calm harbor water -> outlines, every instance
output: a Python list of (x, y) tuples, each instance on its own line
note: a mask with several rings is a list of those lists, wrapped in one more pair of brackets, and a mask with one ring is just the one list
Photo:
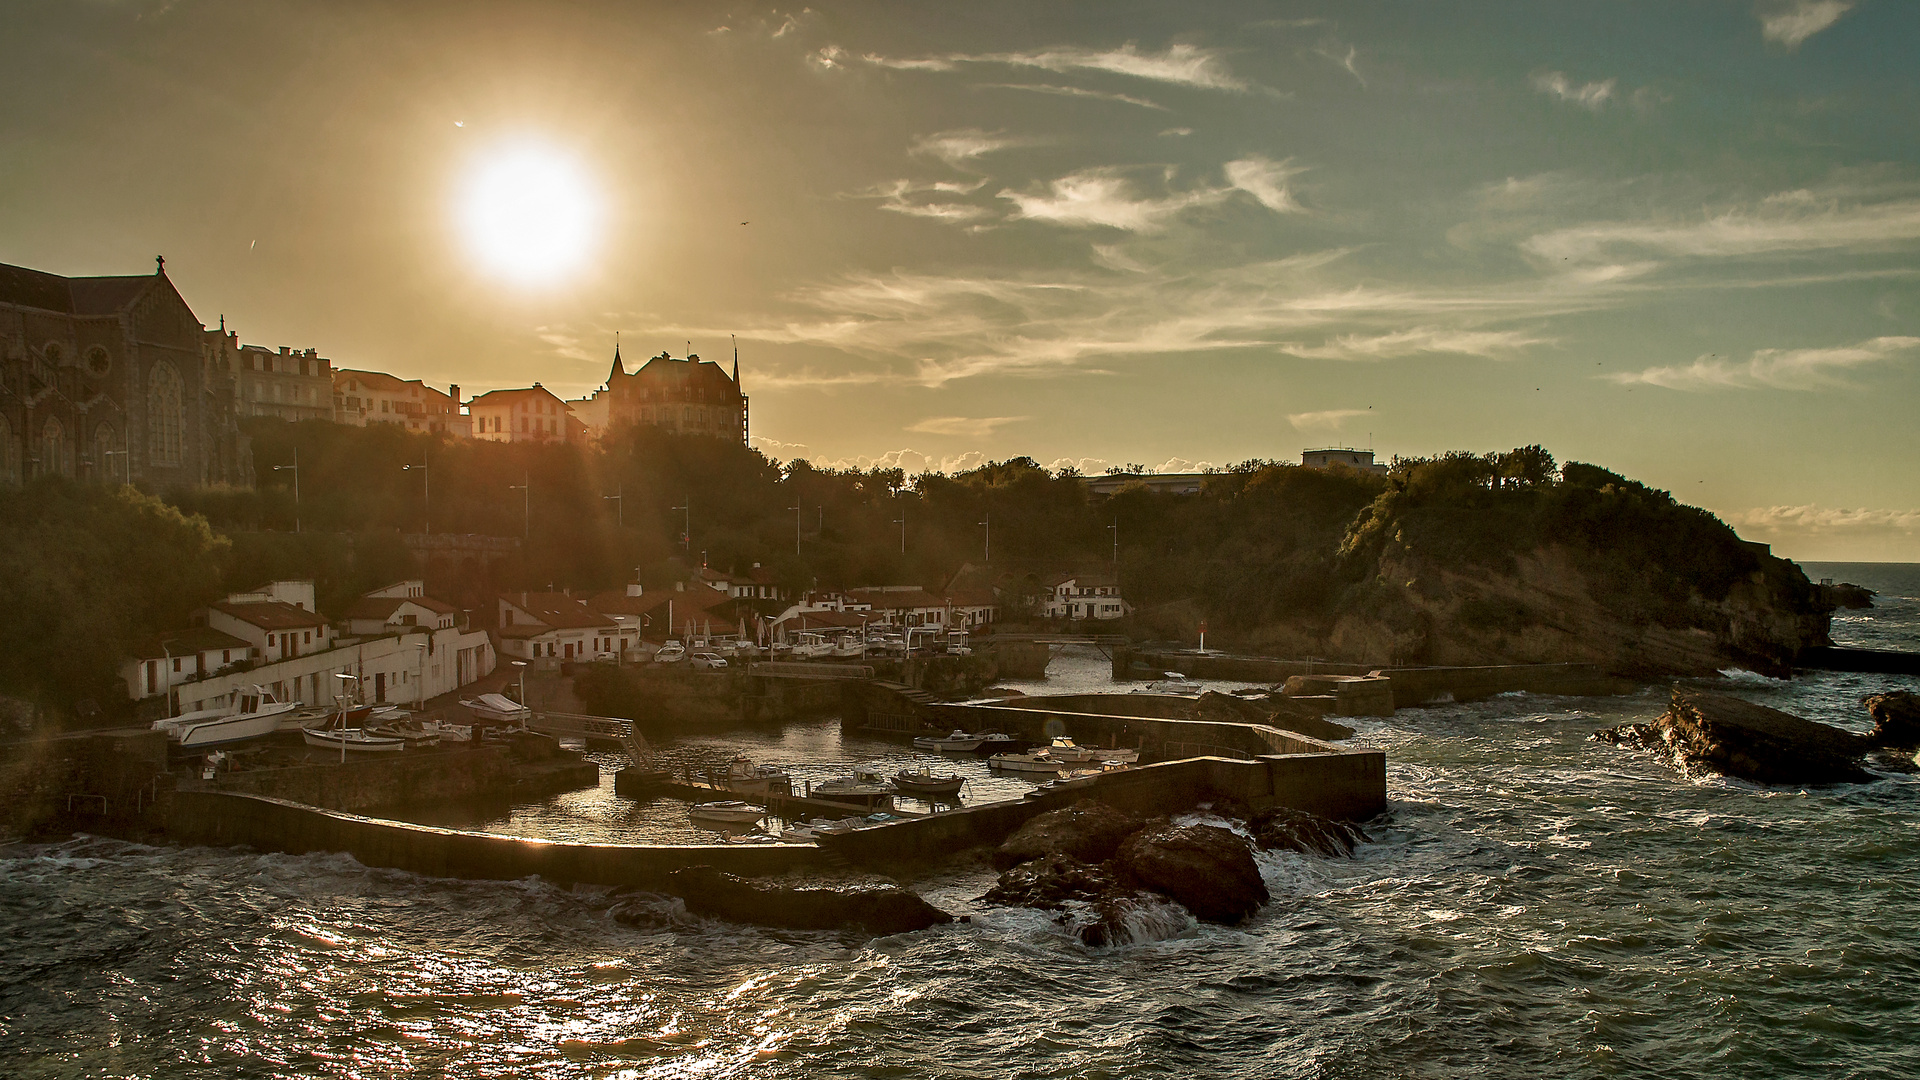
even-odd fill
[[(1658, 714), (1663, 693), (1616, 699), (1501, 698), (1481, 704), (1405, 711), (1358, 736), (1388, 751), (1391, 808), (1351, 863), (1273, 855), (1262, 862), (1276, 901), (1240, 928), (1171, 923), (1124, 948), (1086, 949), (1038, 913), (980, 908), (991, 872), (963, 861), (926, 887), (931, 898), (975, 922), (886, 939), (757, 930), (691, 917), (663, 898), (641, 926), (612, 921), (604, 892), (539, 882), (460, 883), (367, 869), (346, 858), (146, 847), (90, 838), (0, 849), (0, 1074), (24, 1077), (434, 1076), (533, 1077), (1673, 1076), (1920, 1076), (1920, 782), (1895, 774), (1865, 785), (1798, 791), (1682, 777), (1644, 756), (1587, 741), (1594, 728)], [(1876, 647), (1920, 649), (1920, 566), (1807, 567), (1882, 590), (1878, 607), (1836, 619), (1838, 641)], [(1862, 731), (1861, 695), (1916, 680), (1823, 674), (1783, 683), (1737, 673), (1719, 684), (1754, 700)], [(709, 746), (828, 762), (904, 753), (896, 744), (866, 745), (822, 724), (776, 733), (720, 733)], [(489, 827), (593, 817), (606, 803), (586, 792), (576, 805), (503, 807)], [(1057, 659), (1050, 690), (1108, 687), (1097, 655)]]

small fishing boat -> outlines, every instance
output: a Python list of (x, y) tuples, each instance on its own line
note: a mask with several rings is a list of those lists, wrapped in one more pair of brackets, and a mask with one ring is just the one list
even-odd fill
[(979, 756), (986, 756), (1023, 749), (1033, 744), (1014, 739), (1003, 733), (986, 733), (979, 736), (980, 742), (971, 752)]
[(251, 691), (239, 694), (232, 705), (224, 708), (193, 711), (180, 716), (156, 721), (151, 726), (152, 730), (163, 732), (184, 749), (197, 749), (246, 741), (271, 734), (278, 729), (281, 720), (299, 708), (300, 702), (277, 702), (270, 692), (256, 685)]
[(762, 794), (791, 795), (792, 782), (788, 773), (780, 767), (771, 765), (755, 765), (753, 761), (743, 755), (732, 759), (720, 784), (729, 790), (743, 793)]
[(1051, 757), (1045, 749), (1030, 753), (1000, 753), (989, 757), (989, 766), (996, 769), (1013, 772), (1044, 774), (1059, 774), (1063, 763)]
[(901, 771), (895, 775), (893, 782), (895, 788), (902, 793), (927, 798), (954, 798), (966, 782), (964, 777), (953, 774), (935, 775), (925, 768), (915, 772)]
[(1069, 737), (1062, 736), (1053, 738), (1047, 748), (1047, 755), (1054, 760), (1066, 763), (1076, 763), (1097, 760), (1097, 752), (1092, 749), (1079, 746)]
[(740, 801), (719, 801), (696, 804), (690, 807), (688, 812), (691, 820), (697, 823), (736, 824), (750, 824), (760, 821), (766, 814), (766, 810), (760, 806)]
[(1187, 696), (1197, 696), (1205, 692), (1205, 687), (1203, 683), (1188, 678), (1180, 672), (1167, 671), (1162, 673), (1162, 678), (1148, 683), (1142, 687), (1136, 688), (1131, 692)]
[(341, 751), (395, 752), (404, 750), (409, 742), (403, 737), (378, 735), (361, 728), (325, 726), (302, 729), (303, 739), (307, 745)]
[(443, 736), (436, 722), (431, 729), (423, 722), (411, 719), (396, 719), (377, 724), (362, 724), (363, 728), (370, 734), (377, 737), (397, 737), (404, 740), (408, 748), (437, 747)]
[(848, 776), (833, 779), (811, 786), (809, 797), (858, 806), (867, 811), (891, 809), (895, 789), (879, 773), (869, 770), (857, 770)]

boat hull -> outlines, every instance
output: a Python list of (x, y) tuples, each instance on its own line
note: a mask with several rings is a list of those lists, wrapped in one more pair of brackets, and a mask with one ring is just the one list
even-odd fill
[(965, 778), (956, 776), (922, 779), (903, 774), (895, 777), (894, 784), (902, 793), (922, 797), (943, 798), (956, 796), (965, 782)]
[(1028, 755), (998, 754), (989, 759), (990, 767), (1005, 771), (1040, 774), (1059, 774), (1063, 764), (1056, 760), (1037, 758)]
[(339, 751), (344, 747), (347, 751), (362, 752), (395, 752), (404, 750), (408, 741), (404, 739), (368, 735), (358, 728), (327, 730), (307, 729), (303, 731), (303, 739), (307, 745)]
[(206, 720), (180, 726), (178, 742), (183, 749), (201, 749), (251, 740), (269, 735), (278, 730), (280, 718), (292, 710), (290, 706), (285, 709)]

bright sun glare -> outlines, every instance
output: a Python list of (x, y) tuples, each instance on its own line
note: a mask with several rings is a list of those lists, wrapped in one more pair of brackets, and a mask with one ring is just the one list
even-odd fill
[(493, 272), (524, 284), (550, 284), (577, 268), (589, 254), (600, 215), (599, 200), (584, 169), (565, 154), (547, 147), (523, 145), (503, 149), (489, 156), (467, 176), (458, 211), (459, 224), (473, 253)]

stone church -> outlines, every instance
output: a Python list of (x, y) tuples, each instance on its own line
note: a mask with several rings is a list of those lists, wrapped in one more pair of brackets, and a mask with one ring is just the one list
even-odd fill
[(120, 483), (129, 479), (153, 490), (224, 483), (250, 487), (253, 480), (249, 445), (236, 424), (233, 366), (221, 334), (208, 331), (167, 278), (161, 259), (153, 275), (67, 278), (0, 263), (0, 483), (18, 483), (47, 474)]

